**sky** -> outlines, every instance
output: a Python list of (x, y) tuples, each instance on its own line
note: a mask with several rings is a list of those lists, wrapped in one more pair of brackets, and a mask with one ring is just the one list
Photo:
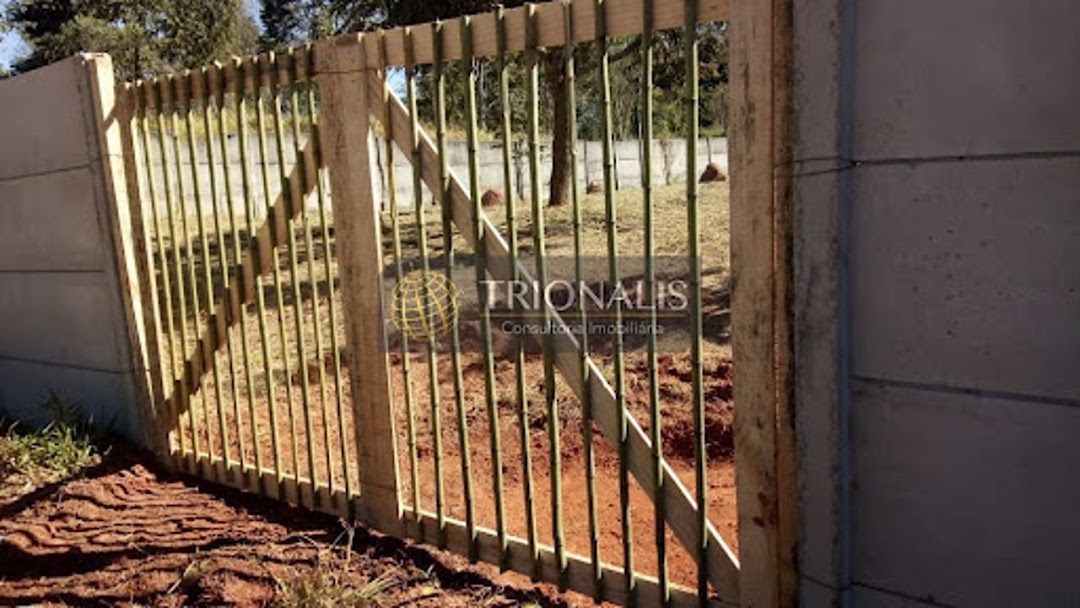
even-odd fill
[(14, 32), (9, 32), (5, 34), (0, 34), (0, 68), (7, 69), (15, 58), (26, 50), (23, 42), (20, 36)]

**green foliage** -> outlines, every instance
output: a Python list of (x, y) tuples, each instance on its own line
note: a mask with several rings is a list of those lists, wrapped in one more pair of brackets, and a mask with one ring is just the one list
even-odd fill
[(31, 433), (19, 433), (16, 425), (9, 425), (6, 434), (0, 438), (0, 485), (7, 485), (12, 478), (19, 477), (28, 479), (30, 485), (69, 477), (92, 465), (97, 459), (96, 445), (100, 436), (78, 406), (49, 391), (40, 405), (48, 413), (50, 422), (42, 429)]
[(31, 52), (14, 64), (15, 72), (24, 72), (65, 58), (79, 52), (107, 52), (112, 56), (118, 77), (127, 80), (145, 77), (162, 71), (197, 66), (233, 55), (254, 51), (258, 29), (243, 9), (242, 0), (8, 0), (3, 14), (13, 28), (20, 32)]

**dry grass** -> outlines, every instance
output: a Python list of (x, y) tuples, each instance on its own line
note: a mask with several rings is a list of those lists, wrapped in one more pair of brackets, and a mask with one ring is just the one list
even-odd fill
[[(288, 476), (309, 477), (313, 461), (316, 479), (330, 478), (326, 454), (338, 455), (353, 442), (348, 381), (334, 377), (332, 337), (342, 350), (346, 345), (337, 261), (332, 254), (329, 275), (324, 264), (326, 254), (316, 211), (308, 210), (314, 248), (308, 252), (303, 233), (297, 229), (296, 286), (288, 250), (278, 252), (278, 277), (268, 271), (261, 279), (265, 307), (248, 302), (243, 322), (229, 328), (230, 353), (223, 349), (215, 356), (217, 375), (206, 373), (189, 412), (180, 418), (179, 428), (190, 450), (193, 427), (205, 454), (209, 444), (218, 458), (228, 442), (235, 462), (239, 453), (239, 434), (244, 438), (246, 463), (254, 459), (253, 443), (259, 443), (268, 467), (272, 443), (277, 440), (284, 455), (282, 466)], [(706, 323), (706, 352), (719, 357), (731, 353), (726, 335), (729, 270), (728, 190), (725, 184), (704, 184), (701, 188), (701, 252)], [(160, 357), (169, 366), (170, 347), (176, 349), (178, 366), (193, 355), (196, 332), (206, 331), (206, 293), (202, 284), (204, 264), (209, 264), (214, 278), (214, 295), (221, 295), (224, 264), (214, 236), (209, 236), (209, 249), (202, 251), (196, 221), (189, 220), (191, 249), (181, 248), (181, 275), (170, 267), (175, 339), (162, 339)], [(655, 253), (684, 260), (688, 253), (685, 185), (678, 184), (655, 189)], [(616, 193), (618, 247), (624, 277), (639, 273), (644, 244), (642, 190), (625, 189)], [(582, 196), (582, 255), (591, 260), (589, 281), (606, 276), (607, 240), (605, 204), (602, 193)], [(547, 257), (568, 262), (574, 254), (572, 208), (568, 205), (544, 209)], [(456, 264), (455, 277), (463, 292), (462, 307), (475, 302), (474, 259), (460, 235), (455, 235)], [(419, 254), (414, 212), (403, 212), (400, 220), (405, 265), (416, 264)], [(533, 217), (526, 205), (518, 204), (522, 262), (531, 267)], [(427, 210), (428, 252), (438, 264), (444, 242), (438, 208)], [(388, 215), (384, 219), (384, 273), (390, 290), (395, 275)], [(505, 208), (494, 207), (483, 210), (505, 232)], [(180, 320), (177, 284), (183, 279), (188, 318)], [(196, 317), (189, 264), (194, 264), (200, 314)], [(555, 278), (571, 279), (571, 265), (555, 264)], [(243, 370), (249, 369), (258, 429), (253, 427), (248, 376)], [(271, 404), (276, 411), (277, 433), (268, 422)], [(339, 467), (331, 475), (340, 488), (345, 474)], [(334, 287), (335, 318), (330, 319), (330, 286)], [(217, 408), (221, 407), (227, 433), (222, 433)], [(339, 389), (345, 417), (337, 417)], [(231, 264), (232, 240), (228, 238), (225, 246)], [(241, 350), (245, 335), (249, 346), (246, 358)], [(310, 383), (306, 399), (302, 388), (305, 378)], [(186, 326), (187, 340), (182, 342), (179, 329)], [(667, 269), (672, 272), (685, 271), (683, 266)], [(599, 363), (611, 367), (602, 356)]]

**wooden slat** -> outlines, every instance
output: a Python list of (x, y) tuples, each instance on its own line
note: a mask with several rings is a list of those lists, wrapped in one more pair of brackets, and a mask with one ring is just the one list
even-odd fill
[[(215, 80), (224, 79), (224, 92), (231, 93), (242, 92), (246, 94), (254, 93), (257, 87), (258, 78), (254, 77), (250, 69), (254, 64), (257, 56), (260, 68), (268, 73), (271, 69), (280, 73), (282, 85), (289, 86), (314, 81), (315, 74), (307, 68), (307, 62), (301, 60), (295, 75), (292, 70), (289, 55), (291, 50), (302, 58), (307, 51), (307, 47), (260, 54), (256, 56), (247, 56), (243, 58), (246, 77), (242, 80), (237, 76), (236, 66), (232, 60), (221, 63), (215, 62), (202, 67), (208, 78)], [(189, 90), (185, 90), (176, 100), (183, 104), (193, 101), (205, 103), (213, 97), (214, 93), (197, 84)], [(134, 83), (137, 95), (144, 96), (146, 88), (153, 88), (168, 77), (186, 74), (186, 71), (167, 74)]]
[[(272, 250), (285, 244), (287, 234), (283, 231), (274, 231), (270, 228), (275, 222), (287, 224), (296, 218), (302, 206), (292, 209), (288, 201), (288, 195), (279, 194), (266, 219), (256, 232), (236, 272), (242, 280), (230, 283), (229, 287), (216, 302), (211, 322), (222, 323), (226, 318), (228, 326), (235, 325), (242, 317), (240, 308), (243, 303), (247, 303), (255, 292), (255, 268), (262, 268), (267, 273), (273, 264)], [(193, 394), (203, 378), (210, 368), (201, 353), (206, 352), (213, 353), (222, 348), (228, 335), (228, 331), (211, 331), (205, 327), (192, 355), (184, 364), (184, 375), (179, 379)], [(314, 176), (317, 172), (310, 142), (303, 147), (299, 161), (293, 168), (287, 178), (288, 183), (299, 183), (302, 172), (307, 174), (305, 183), (308, 187), (305, 197), (313, 192), (316, 185)], [(188, 404), (176, 401), (175, 391), (168, 399), (176, 405), (176, 415), (181, 414)], [(256, 256), (260, 262), (256, 267)]]
[[(553, 547), (546, 545), (538, 546), (539, 568), (533, 568), (533, 556), (528, 541), (509, 534), (506, 538), (508, 558), (506, 562), (507, 569), (530, 576), (534, 574), (542, 581), (554, 583), (559, 582), (560, 570)], [(591, 594), (596, 583), (592, 564), (587, 557), (568, 552), (566, 556), (566, 573), (565, 580), (567, 588), (585, 594)], [(628, 606), (629, 598), (627, 594), (624, 570), (607, 564), (601, 564), (601, 583), (606, 592), (603, 600)], [(498, 565), (502, 552), (499, 538), (495, 530), (482, 526), (476, 526), (480, 560)], [(424, 542), (424, 538), (433, 538), (437, 533), (437, 523), (432, 512), (421, 510), (421, 528), (417, 527), (412, 510), (407, 507), (403, 516), (408, 536)], [(464, 521), (452, 518), (446, 518), (447, 549), (463, 555), (470, 547), (470, 537)], [(638, 606), (660, 606), (660, 588), (656, 578), (638, 573), (636, 577)], [(700, 605), (696, 593), (684, 587), (672, 585), (670, 606), (677, 608)], [(734, 602), (713, 598), (708, 606), (732, 606)]]
[[(578, 342), (557, 312), (550, 310), (550, 318), (563, 330), (555, 332), (556, 364), (563, 378), (580, 398), (588, 391), (591, 396), (596, 420), (605, 435), (613, 441), (619, 436), (617, 409), (614, 392), (595, 363), (589, 360), (590, 376), (587, 387), (582, 377)], [(692, 496), (669, 465), (664, 463), (663, 478), (670, 526), (681, 544), (693, 554), (700, 534), (697, 512)], [(708, 530), (709, 579), (723, 599), (738, 601), (739, 560), (710, 523)], [(651, 491), (657, 474), (650, 441), (633, 416), (628, 414), (628, 454), (630, 470), (652, 500), (655, 496)], [(509, 250), (496, 225), (485, 216), (481, 219), (487, 237), (485, 241), (490, 274), (500, 280), (510, 280), (513, 275), (509, 262)], [(450, 185), (453, 219), (461, 234), (473, 248), (477, 245), (472, 216), (472, 205), (468, 195), (459, 181), (452, 177)], [(407, 154), (412, 143), (406, 134), (409, 123), (408, 113), (396, 96), (390, 95), (388, 101), (396, 144)], [(437, 191), (439, 181), (437, 153), (430, 139), (422, 133), (421, 146), (423, 177), (426, 184)], [(382, 89), (385, 84), (376, 73), (371, 73), (368, 93), (369, 105), (377, 118), (384, 113)], [(533, 279), (527, 268), (519, 263), (518, 274), (529, 285)]]
[[(640, 34), (644, 25), (643, 3), (639, 0), (606, 0), (608, 36), (623, 36)], [(567, 42), (562, 2), (556, 1), (536, 5), (539, 46), (549, 48), (564, 46)], [(497, 53), (497, 33), (494, 11), (472, 16), (474, 57), (494, 57)], [(526, 48), (526, 22), (529, 6), (505, 10), (508, 53), (520, 52)], [(658, 31), (682, 27), (685, 13), (684, 0), (656, 0), (654, 28)], [(405, 27), (398, 27), (389, 30), (375, 31), (374, 36), (386, 36), (386, 66), (405, 65)], [(414, 64), (420, 65), (433, 63), (435, 54), (432, 44), (432, 23), (411, 26), (415, 42)], [(442, 60), (449, 61), (462, 58), (461, 37), (461, 20), (455, 19), (443, 23), (448, 42)], [(729, 0), (702, 0), (699, 4), (699, 21), (703, 23), (727, 20)], [(572, 2), (573, 18), (576, 23), (595, 23), (595, 2), (577, 0)], [(574, 41), (579, 44), (596, 40), (594, 28), (581, 27), (574, 30)], [(372, 68), (385, 67), (381, 55), (368, 53), (365, 66)]]
[(119, 287), (127, 329), (128, 347), (138, 395), (142, 431), (147, 444), (161, 448), (160, 435), (157, 431), (154, 395), (150, 381), (149, 353), (158, 353), (148, 348), (149, 338), (146, 329), (140, 279), (138, 243), (132, 238), (141, 233), (142, 225), (133, 223), (132, 208), (140, 205), (138, 186), (126, 178), (126, 167), (135, 163), (130, 126), (130, 105), (122, 103), (123, 99), (131, 99), (130, 95), (118, 97), (114, 79), (112, 62), (107, 54), (83, 55), (85, 73), (89, 86), (91, 104), (87, 111), (101, 153), (91, 169), (105, 190), (96, 193), (105, 212), (116, 262), (116, 281)]
[[(390, 535), (399, 532), (401, 516), (394, 408), (390, 392), (389, 363), (383, 324), (382, 257), (381, 224), (374, 198), (369, 142), (371, 113), (368, 107), (369, 91), (378, 99), (382, 90), (371, 87), (365, 73), (355, 69), (362, 50), (357, 46), (320, 46), (322, 54), (317, 56), (317, 64), (324, 73), (319, 80), (322, 104), (321, 113), (320, 145), (331, 182), (335, 236), (347, 341), (353, 355), (351, 380), (359, 464), (360, 518)], [(407, 126), (403, 125), (399, 132), (407, 134)]]

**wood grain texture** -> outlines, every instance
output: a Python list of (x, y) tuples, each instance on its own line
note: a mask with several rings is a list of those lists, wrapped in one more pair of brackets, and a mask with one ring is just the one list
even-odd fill
[[(433, 44), (433, 23), (382, 30), (364, 34), (366, 38), (386, 37), (386, 58), (380, 53), (368, 53), (364, 64), (370, 68), (405, 65), (405, 30), (410, 28), (415, 41), (413, 61), (415, 65), (431, 64), (435, 59)], [(640, 34), (644, 26), (644, 9), (641, 0), (606, 0), (607, 33), (614, 37)], [(562, 1), (539, 3), (535, 7), (537, 23), (537, 43), (540, 48), (553, 48), (565, 46), (567, 42)], [(495, 11), (471, 16), (473, 33), (473, 56), (477, 58), (497, 56), (498, 47)], [(506, 52), (510, 54), (523, 51), (527, 48), (526, 23), (529, 6), (505, 10), (505, 24), (507, 35)], [(683, 27), (685, 4), (683, 0), (656, 0), (654, 26), (656, 31), (675, 29)], [(461, 19), (451, 19), (443, 23), (447, 44), (441, 57), (445, 62), (463, 58), (461, 42)], [(700, 0), (699, 5), (699, 22), (703, 23), (728, 20), (729, 0)], [(575, 23), (590, 24), (595, 22), (595, 3), (581, 0), (570, 3)], [(572, 39), (576, 43), (590, 42), (596, 39), (594, 27), (575, 28)], [(349, 44), (356, 42), (355, 35), (349, 35)]]
[(364, 522), (390, 534), (401, 534), (401, 512), (395, 426), (384, 325), (381, 225), (373, 189), (369, 141), (371, 112), (369, 105), (370, 81), (366, 73), (349, 68), (362, 58), (363, 50), (360, 46), (335, 44), (319, 47), (318, 66), (328, 70), (319, 79), (322, 104), (321, 113), (320, 145), (330, 175), (335, 233), (347, 343), (354, 356), (351, 377), (359, 466), (360, 517)]
[[(124, 131), (125, 115), (117, 94), (111, 58), (104, 54), (85, 54), (81, 56), (89, 93), (87, 122), (90, 134), (96, 141), (88, 142), (90, 149), (100, 150), (96, 160), (90, 166), (100, 190), (95, 193), (100, 211), (104, 212), (105, 226), (113, 247), (114, 275), (122, 305), (127, 344), (136, 392), (136, 407), (145, 444), (159, 447), (161, 434), (156, 432), (156, 418), (150, 380), (149, 354), (147, 336), (137, 260), (137, 253), (131, 214), (130, 185), (125, 167), (125, 159), (134, 159), (134, 153), (128, 151), (124, 143), (133, 141)], [(139, 201), (136, 187), (134, 203)]]
[(731, 263), (733, 271), (732, 328), (735, 380), (735, 450), (740, 544), (742, 605), (755, 607), (793, 605), (796, 601), (795, 544), (796, 486), (791, 380), (791, 213), (790, 161), (790, 0), (765, 0), (732, 5), (730, 46), (731, 68), (730, 170), (731, 174)]

